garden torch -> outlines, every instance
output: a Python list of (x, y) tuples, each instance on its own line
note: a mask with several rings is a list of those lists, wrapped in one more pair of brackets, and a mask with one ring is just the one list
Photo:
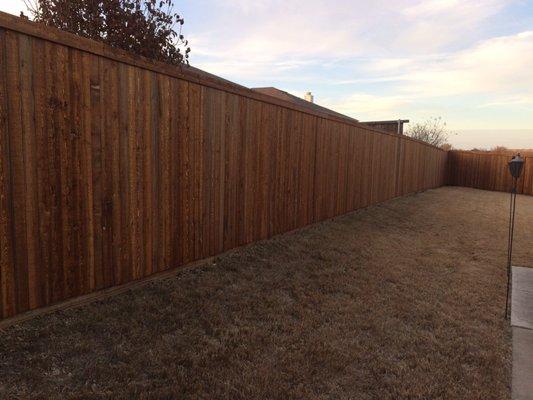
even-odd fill
[(505, 318), (508, 319), (509, 299), (509, 295), (511, 280), (512, 256), (514, 232), (515, 211), (516, 207), (517, 187), (517, 183), (522, 171), (524, 163), (524, 159), (519, 154), (512, 157), (512, 160), (508, 163), (510, 172), (513, 180), (513, 186), (511, 192), (510, 210), (509, 219), (508, 253), (507, 266), (507, 290), (506, 303)]

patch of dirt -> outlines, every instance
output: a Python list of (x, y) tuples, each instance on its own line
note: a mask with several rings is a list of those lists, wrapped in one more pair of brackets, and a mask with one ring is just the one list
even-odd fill
[[(510, 399), (511, 350), (509, 325), (503, 318), (505, 303), (508, 194), (449, 187), (397, 199), (244, 248), (218, 258), (216, 263), (180, 272), (174, 277), (95, 303), (42, 316), (0, 332), (0, 398), (100, 399)], [(515, 265), (533, 265), (533, 197), (518, 197)]]

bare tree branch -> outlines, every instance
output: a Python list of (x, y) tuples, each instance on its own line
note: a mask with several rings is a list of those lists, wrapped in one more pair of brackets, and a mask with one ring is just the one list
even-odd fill
[(416, 123), (412, 125), (406, 134), (413, 138), (418, 139), (439, 147), (451, 147), (448, 143), (449, 136), (454, 134), (447, 129), (446, 124), (440, 116), (435, 118), (431, 118), (424, 122), (420, 123)]

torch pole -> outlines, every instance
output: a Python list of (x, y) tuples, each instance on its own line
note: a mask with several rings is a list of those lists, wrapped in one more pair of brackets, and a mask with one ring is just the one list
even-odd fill
[(508, 319), (510, 301), (509, 299), (509, 295), (511, 283), (512, 261), (513, 242), (514, 236), (515, 214), (516, 207), (517, 187), (517, 178), (514, 178), (514, 185), (511, 194), (509, 224), (508, 248), (507, 271), (507, 288), (506, 301), (505, 318)]

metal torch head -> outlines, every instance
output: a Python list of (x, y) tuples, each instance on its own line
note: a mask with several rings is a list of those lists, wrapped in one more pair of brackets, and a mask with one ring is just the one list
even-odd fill
[(513, 156), (512, 160), (508, 163), (510, 172), (513, 178), (518, 179), (519, 179), (523, 168), (524, 163), (524, 159), (519, 154), (514, 156)]

